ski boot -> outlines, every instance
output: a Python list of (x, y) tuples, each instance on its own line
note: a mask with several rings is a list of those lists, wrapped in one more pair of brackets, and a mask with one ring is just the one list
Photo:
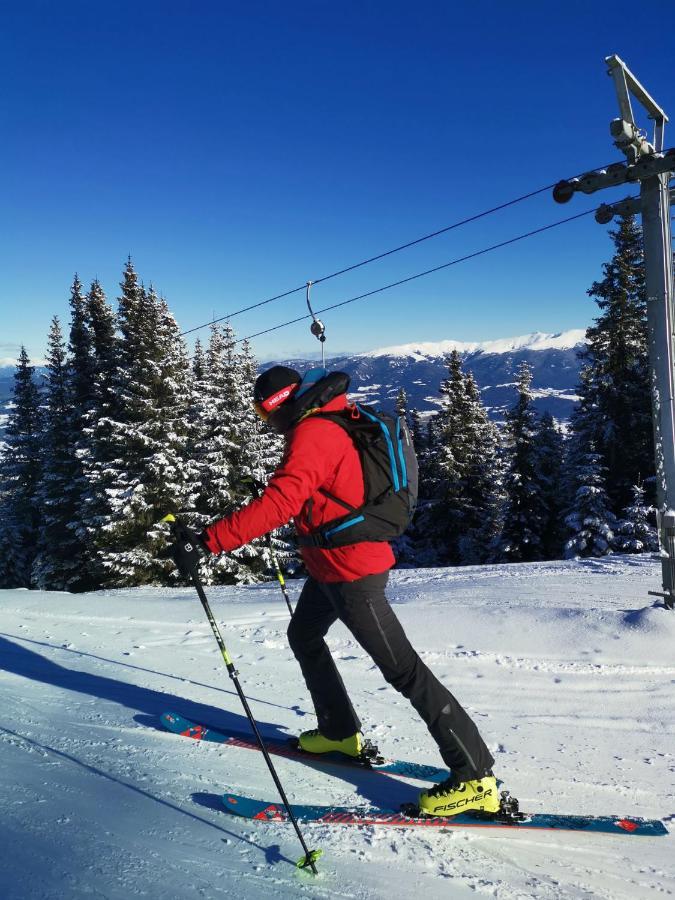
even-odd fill
[(306, 752), (315, 754), (334, 753), (339, 753), (351, 758), (362, 765), (367, 766), (382, 764), (384, 760), (379, 754), (378, 748), (368, 740), (364, 740), (363, 736), (359, 732), (340, 740), (332, 740), (322, 735), (318, 729), (312, 729), (302, 733), (297, 740), (297, 747)]
[(500, 801), (496, 779), (491, 773), (479, 779), (470, 780), (459, 782), (453, 777), (422, 792), (418, 799), (419, 815), (425, 816), (453, 816), (458, 814), (476, 812), (495, 814), (500, 811)]
[(299, 748), (307, 752), (317, 754), (336, 752), (355, 758), (359, 757), (361, 752), (363, 739), (359, 732), (340, 740), (330, 739), (322, 735), (318, 729), (314, 729), (303, 732), (299, 737), (298, 742)]

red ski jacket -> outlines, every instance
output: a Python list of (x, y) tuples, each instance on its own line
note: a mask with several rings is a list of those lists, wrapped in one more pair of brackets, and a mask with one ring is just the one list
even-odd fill
[[(319, 487), (356, 508), (364, 502), (364, 480), (359, 455), (349, 435), (336, 423), (309, 415), (289, 432), (283, 460), (261, 496), (231, 515), (209, 526), (203, 534), (206, 545), (214, 553), (231, 551), (293, 519), (298, 535), (307, 534), (326, 522), (344, 514), (344, 508), (319, 492)], [(329, 549), (303, 546), (300, 551), (309, 574), (321, 582), (346, 582), (381, 573), (391, 568), (396, 559), (388, 542), (361, 542), (355, 544)], [(322, 407), (322, 411), (331, 412), (342, 410), (348, 406), (346, 394), (341, 394)]]

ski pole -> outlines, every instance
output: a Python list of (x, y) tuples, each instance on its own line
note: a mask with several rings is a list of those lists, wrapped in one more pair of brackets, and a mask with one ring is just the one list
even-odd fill
[[(309, 850), (302, 835), (296, 818), (290, 805), (278, 775), (271, 759), (240, 683), (237, 670), (229, 654), (212, 612), (207, 598), (195, 567), (191, 567), (189, 574), (197, 593), (218, 645), (230, 677), (233, 682), (255, 736), (291, 822), (295, 830), (305, 854), (297, 863), (297, 868), (305, 868), (310, 867), (314, 874), (319, 875), (315, 864), (317, 859), (322, 855), (323, 851), (319, 849)], [(179, 524), (174, 515), (170, 514), (161, 520), (170, 524), (174, 535), (180, 541)]]
[[(278, 581), (291, 616), (293, 616), (293, 608), (291, 604), (283, 574), (274, 548), (271, 534), (267, 534), (267, 545), (276, 575)], [(251, 476), (247, 476), (241, 480), (245, 483), (249, 483), (256, 498), (260, 497), (260, 491), (263, 485)]]

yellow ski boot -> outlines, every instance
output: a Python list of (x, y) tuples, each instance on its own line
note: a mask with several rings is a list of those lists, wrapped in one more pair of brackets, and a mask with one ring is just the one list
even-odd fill
[(359, 732), (340, 740), (332, 740), (322, 735), (318, 729), (304, 731), (299, 737), (298, 742), (299, 747), (306, 752), (318, 754), (337, 752), (353, 758), (361, 758), (363, 749), (363, 739)]
[(497, 813), (501, 807), (496, 778), (491, 774), (479, 779), (458, 782), (452, 777), (420, 794), (418, 802), (420, 815), (437, 816), (451, 816), (463, 813), (479, 811), (490, 813)]

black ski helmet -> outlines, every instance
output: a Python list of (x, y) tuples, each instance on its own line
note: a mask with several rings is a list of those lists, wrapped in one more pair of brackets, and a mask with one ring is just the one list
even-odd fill
[(285, 366), (276, 365), (261, 374), (256, 380), (254, 388), (254, 402), (259, 415), (264, 419), (285, 402), (296, 392), (302, 379), (300, 373), (293, 369)]

